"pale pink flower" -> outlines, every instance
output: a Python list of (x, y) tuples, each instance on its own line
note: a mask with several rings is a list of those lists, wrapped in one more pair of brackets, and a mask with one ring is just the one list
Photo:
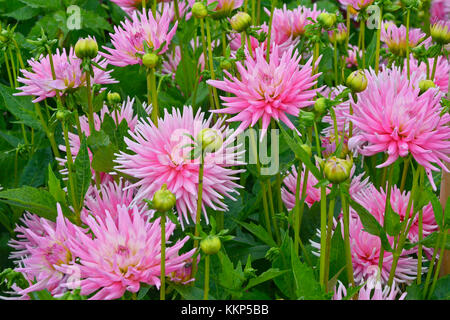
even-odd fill
[[(304, 35), (306, 26), (315, 23), (308, 19), (310, 18), (316, 22), (318, 15), (326, 11), (316, 9), (318, 8), (315, 3), (312, 9), (301, 5), (294, 9), (288, 10), (286, 4), (284, 4), (282, 9), (275, 9), (273, 15), (272, 34), (281, 42), (285, 41), (290, 38), (296, 38)], [(270, 10), (265, 8), (266, 13), (270, 16)]]
[(145, 54), (144, 43), (152, 50), (159, 50), (159, 54), (164, 54), (168, 49), (170, 43), (177, 29), (178, 21), (174, 25), (170, 30), (170, 25), (173, 15), (169, 10), (165, 10), (161, 16), (158, 12), (155, 19), (153, 16), (151, 10), (147, 12), (144, 11), (140, 12), (134, 11), (131, 16), (131, 19), (127, 19), (121, 23), (120, 27), (114, 26), (114, 33), (110, 33), (113, 48), (103, 47), (108, 53), (99, 53), (107, 59), (110, 64), (121, 67), (137, 64), (142, 64), (141, 56)]
[[(388, 47), (390, 51), (396, 55), (404, 57), (406, 56), (406, 27), (402, 24), (399, 28), (393, 22), (390, 21), (382, 23), (381, 32), (381, 41)], [(410, 28), (409, 33), (409, 46), (410, 50), (416, 47), (419, 43), (428, 46), (432, 40), (428, 37), (421, 43), (421, 40), (425, 38), (426, 34), (421, 31), (421, 29), (415, 28)]]
[[(180, 46), (176, 45), (173, 51), (168, 52), (165, 59), (162, 64), (162, 70), (161, 70), (163, 74), (172, 74), (172, 78), (175, 79), (176, 73), (179, 65), (181, 61), (181, 51)], [(200, 68), (199, 72), (203, 71), (205, 67), (205, 59), (203, 53), (200, 54), (197, 64)], [(191, 40), (190, 44), (192, 48), (198, 48), (202, 45), (200, 38), (196, 38), (195, 40)], [(216, 44), (212, 43), (212, 47), (214, 48)]]
[[(128, 15), (132, 15), (133, 11), (142, 11), (142, 0), (110, 0), (115, 3), (125, 11)], [(160, 12), (167, 10), (171, 12), (173, 17), (174, 15), (175, 17), (174, 4), (172, 0), (157, 0), (157, 10)], [(179, 16), (182, 18), (188, 9), (188, 7), (184, 1), (179, 1), (178, 4), (179, 12)], [(147, 1), (147, 8), (151, 7), (153, 3), (151, 1)], [(193, 4), (195, 1), (188, 0), (189, 4)], [(189, 16), (186, 16), (187, 19), (191, 17), (190, 13)]]
[[(440, 56), (437, 61), (435, 77), (431, 79), (440, 90), (444, 93), (448, 92), (449, 81), (450, 65), (448, 60), (446, 57)], [(422, 74), (424, 79), (428, 79), (427, 72), (427, 67), (425, 62), (421, 62), (418, 66), (418, 61), (411, 56), (410, 61), (410, 70), (413, 74), (413, 72), (418, 72)], [(434, 63), (434, 58), (430, 58), (428, 62), (429, 62), (429, 72), (428, 74), (430, 78), (431, 76)], [(406, 67), (406, 60), (404, 69), (405, 73), (407, 69)]]
[(355, 67), (359, 66), (358, 65), (358, 57), (361, 58), (362, 58), (361, 53), (357, 46), (356, 46), (349, 44), (348, 57), (346, 57), (346, 64), (348, 68)]
[(358, 149), (359, 154), (371, 156), (380, 152), (386, 152), (389, 158), (384, 162), (376, 167), (379, 168), (387, 166), (395, 162), (400, 157), (405, 157), (411, 154), (418, 163), (424, 167), (433, 188), (436, 188), (430, 171), (440, 171), (434, 164), (449, 172), (443, 161), (450, 162), (450, 128), (448, 124), (450, 120), (450, 114), (440, 115), (442, 108), (440, 104), (442, 93), (437, 90), (430, 89), (421, 94), (418, 86), (414, 85), (419, 74), (415, 73), (411, 75), (411, 81), (408, 81), (406, 74), (395, 67), (394, 69), (385, 69), (376, 75), (374, 71), (366, 71), (368, 86), (366, 90), (357, 94), (356, 104), (351, 98), (354, 114), (348, 117), (359, 130), (349, 141), (349, 149)]
[(176, 206), (180, 221), (183, 226), (183, 216), (185, 221), (189, 222), (189, 216), (195, 221), (198, 193), (199, 159), (190, 159), (190, 149), (185, 145), (193, 143), (189, 135), (196, 139), (201, 129), (210, 128), (222, 135), (224, 142), (221, 148), (213, 153), (207, 153), (204, 158), (204, 167), (202, 209), (207, 220), (206, 207), (210, 207), (215, 210), (226, 211), (228, 206), (223, 202), (224, 196), (234, 200), (231, 194), (238, 192), (234, 189), (241, 187), (233, 181), (239, 179), (233, 175), (242, 171), (230, 169), (231, 166), (244, 164), (238, 160), (242, 152), (233, 146), (234, 137), (225, 138), (233, 131), (224, 127), (222, 119), (213, 124), (211, 115), (207, 120), (200, 110), (194, 115), (192, 107), (185, 106), (181, 111), (174, 108), (171, 115), (166, 109), (163, 119), (159, 119), (157, 128), (153, 123), (139, 122), (134, 132), (130, 132), (131, 139), (125, 139), (128, 148), (133, 154), (121, 152), (116, 161), (119, 165), (116, 169), (140, 180), (132, 185), (139, 188), (133, 203), (138, 203), (146, 198), (151, 199), (156, 191), (166, 184), (168, 189), (176, 195)]
[[(49, 56), (42, 56), (37, 60), (32, 59), (27, 62), (31, 66), (31, 70), (22, 69), (23, 77), (18, 77), (18, 81), (25, 85), (16, 89), (22, 92), (14, 94), (20, 96), (35, 96), (34, 102), (39, 102), (51, 97), (55, 97), (58, 91), (62, 95), (69, 91), (71, 92), (76, 89), (86, 86), (86, 73), (82, 71), (81, 66), (82, 60), (77, 57), (71, 47), (68, 55), (64, 48), (61, 52), (58, 48), (55, 54), (52, 55), (55, 73), (55, 81), (53, 77)], [(91, 84), (112, 84), (117, 82), (109, 76), (112, 71), (104, 71), (94, 67), (94, 76), (91, 80)], [(103, 68), (107, 68), (108, 63), (99, 56), (92, 60), (96, 62)]]
[[(365, 284), (359, 291), (357, 296), (357, 300), (404, 300), (407, 294), (406, 292), (402, 293), (394, 283), (390, 289), (387, 285), (383, 288), (380, 282), (376, 282), (374, 286), (369, 285), (369, 283)], [(338, 281), (338, 286), (335, 290), (333, 300), (343, 300), (347, 295), (347, 290), (342, 282)], [(397, 297), (401, 292), (401, 294), (397, 299)]]
[(298, 65), (301, 58), (292, 47), (281, 55), (277, 46), (274, 46), (271, 54), (269, 63), (266, 62), (265, 51), (260, 48), (255, 50), (253, 59), (246, 51), (246, 58), (244, 67), (239, 61), (236, 64), (240, 79), (225, 71), (226, 77), (223, 81), (217, 80), (208, 80), (207, 83), (223, 91), (233, 93), (233, 97), (222, 96), (223, 104), (227, 108), (211, 111), (219, 113), (236, 114), (235, 116), (227, 120), (227, 122), (241, 121), (236, 132), (241, 132), (250, 126), (254, 126), (261, 118), (262, 122), (262, 140), (272, 119), (284, 122), (291, 130), (296, 128), (286, 115), (298, 116), (300, 109), (314, 104), (313, 98), (318, 90), (313, 88), (320, 73), (313, 75), (311, 64), (312, 58), (303, 66)]
[[(78, 231), (77, 241), (70, 241), (73, 256), (79, 258), (79, 267), (82, 280), (74, 284), (75, 287), (80, 286), (82, 295), (89, 295), (95, 292), (90, 300), (107, 300), (121, 298), (126, 291), (135, 293), (139, 291), (141, 283), (160, 287), (161, 237), (160, 217), (152, 223), (140, 213), (138, 208), (134, 207), (130, 209), (123, 205), (118, 205), (116, 214), (117, 223), (108, 210), (104, 221), (90, 216), (86, 218), (86, 222), (93, 235)], [(187, 236), (170, 247), (170, 239), (176, 225), (167, 220), (166, 225), (166, 237), (167, 241), (165, 267), (167, 276), (185, 266), (185, 260), (192, 256), (195, 250), (179, 255), (179, 251), (190, 237)]]
[(375, 0), (337, 0), (344, 6), (352, 6), (355, 10), (359, 10), (364, 9), (371, 5), (374, 1)]
[(431, 21), (438, 20), (450, 20), (450, 2), (447, 0), (432, 0), (430, 11), (431, 17)]
[[(230, 16), (232, 11), (242, 6), (244, 2), (244, 0), (208, 0), (207, 3), (209, 5), (213, 3), (213, 2), (217, 2), (217, 6), (213, 9), (214, 13), (213, 12), (212, 17), (217, 18), (224, 18)], [(190, 6), (194, 5), (190, 2)]]
[(60, 205), (57, 204), (58, 215), (55, 223), (28, 213), (25, 216), (22, 221), (25, 225), (16, 228), (18, 240), (10, 240), (9, 245), (18, 251), (11, 253), (11, 258), (16, 259), (15, 262), (18, 265), (15, 270), (22, 273), (26, 279), (30, 282), (30, 286), (22, 290), (14, 290), (20, 295), (25, 295), (34, 291), (40, 291), (46, 289), (53, 295), (56, 296), (63, 294), (67, 289), (64, 284), (71, 279), (71, 266), (74, 267), (74, 258), (68, 240), (75, 237), (78, 232), (82, 235), (83, 231), (64, 218)]

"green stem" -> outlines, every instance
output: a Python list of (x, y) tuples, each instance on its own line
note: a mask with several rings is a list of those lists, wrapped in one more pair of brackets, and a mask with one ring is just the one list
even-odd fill
[(438, 54), (434, 59), (433, 67), (432, 71), (431, 80), (433, 80), (434, 81), (437, 68), (437, 63), (439, 56)]
[(92, 99), (91, 82), (90, 73), (86, 71), (86, 88), (87, 92), (88, 108), (88, 119), (90, 131), (91, 136), (96, 131), (95, 128), (94, 115)]
[(210, 269), (210, 256), (208, 255), (206, 255), (205, 260), (205, 271), (204, 290), (204, 300), (208, 300), (209, 288)]
[(335, 38), (334, 45), (334, 64), (335, 82), (335, 86), (337, 87), (339, 83), (338, 76), (339, 76), (338, 71), (338, 54), (337, 45), (337, 41)]
[[(195, 229), (195, 234), (194, 232), (195, 237), (199, 237), (200, 229), (200, 225), (202, 206), (203, 183), (204, 165), (204, 160), (203, 149), (200, 156), (199, 174), (198, 179), (198, 195), (195, 220), (196, 218)], [(197, 265), (195, 262), (193, 265), (192, 272), (193, 278), (194, 278), (197, 271)], [(194, 248), (196, 248), (198, 254), (199, 241), (198, 239), (194, 239)], [(195, 255), (194, 260), (195, 261), (197, 255)]]
[(260, 25), (261, 8), (261, 0), (258, 0), (257, 3), (257, 16), (256, 25)]
[[(383, 229), (386, 230), (386, 217), (389, 213), (388, 211), (390, 210), (391, 206), (390, 200), (391, 196), (392, 184), (392, 178), (394, 169), (394, 165), (390, 165), (388, 170), (389, 172), (388, 182), (387, 187), (386, 193), (385, 208), (385, 212), (383, 218)], [(379, 262), (378, 266), (381, 274), (382, 269), (383, 267), (384, 253), (384, 249), (381, 245), (379, 257)]]
[(9, 82), (12, 89), (14, 89), (14, 82), (12, 77), (10, 68), (9, 63), (8, 55), (7, 54), (5, 50), (4, 53), (4, 58), (7, 71)]
[[(205, 61), (205, 65), (209, 63), (208, 60), (207, 52), (206, 47), (206, 41), (205, 32), (204, 19), (200, 19), (201, 39), (202, 44), (203, 56)], [(214, 100), (213, 95), (212, 86), (208, 86), (209, 96), (210, 104), (211, 108), (215, 109), (214, 108)]]
[(252, 0), (252, 4), (251, 2), (252, 8), (252, 15), (251, 13), (252, 19), (252, 25), (255, 25), (256, 21), (256, 14), (255, 10), (256, 2), (255, 0)]
[(272, 223), (275, 231), (275, 235), (277, 243), (280, 244), (281, 244), (281, 238), (280, 233), (276, 219), (275, 214), (274, 204), (273, 199), (273, 194), (272, 190), (271, 183), (270, 179), (267, 179), (267, 187), (269, 204), (271, 217)]
[(351, 15), (350, 10), (350, 5), (347, 6), (346, 19), (347, 36), (346, 39), (346, 50), (350, 49), (349, 48), (350, 29), (351, 25), (350, 24)]
[(410, 18), (410, 10), (408, 7), (407, 11), (407, 15), (406, 30), (406, 47), (407, 65), (407, 77), (409, 81), (410, 79), (410, 59), (409, 50), (410, 52), (409, 44)]
[(335, 199), (331, 199), (329, 204), (328, 217), (327, 225), (326, 242), (325, 266), (325, 284), (326, 282), (325, 290), (327, 293), (330, 266), (329, 263), (330, 263), (331, 241), (332, 232), (333, 224), (334, 211), (335, 203)]
[(50, 142), (52, 150), (55, 156), (55, 157), (60, 158), (60, 154), (54, 137), (54, 134), (49, 131), (46, 121), (44, 119), (39, 103), (35, 103), (35, 110), (41, 124)]
[(366, 22), (364, 18), (361, 22), (360, 27), (361, 39), (361, 43), (362, 61), (362, 69), (365, 69), (365, 22)]
[(156, 19), (156, 14), (157, 0), (153, 0), (152, 11), (153, 17), (155, 17)]
[(344, 237), (345, 254), (346, 258), (346, 264), (347, 276), (349, 283), (351, 283), (352, 287), (355, 287), (353, 272), (352, 255), (351, 250), (350, 239), (349, 228), (350, 220), (349, 207), (346, 200), (345, 195), (343, 190), (341, 188), (341, 199), (343, 210)]
[(404, 159), (404, 166), (401, 180), (400, 191), (403, 192), (406, 183), (406, 179), (409, 166), (410, 162), (410, 157), (408, 157)]
[(74, 173), (73, 168), (73, 160), (68, 133), (68, 125), (64, 120), (60, 123), (62, 124), (65, 142), (67, 159), (68, 177), (68, 189), (70, 189), (70, 193), (72, 200), (72, 204), (76, 214), (76, 215), (79, 220), (80, 214), (80, 206), (76, 198), (76, 192), (75, 194), (76, 186), (76, 181), (74, 180), (73, 173)]
[[(212, 49), (211, 40), (211, 33), (209, 23), (207, 19), (205, 22), (206, 26), (206, 30), (208, 47), (209, 64), (211, 75), (211, 79), (214, 80), (216, 79), (214, 70), (213, 61)], [(212, 87), (213, 92), (213, 96), (215, 105), (215, 109), (220, 109), (220, 106), (216, 87)]]
[[(435, 289), (441, 266), (444, 254), (444, 250), (447, 239), (448, 232), (444, 230), (444, 234), (442, 238), (443, 238), (441, 243), (439, 257), (434, 276), (431, 288), (428, 294), (428, 297), (426, 298), (430, 299)], [(437, 251), (437, 248), (434, 250)]]
[(327, 217), (326, 206), (326, 187), (321, 185), (320, 191), (321, 189), (320, 212), (321, 212), (320, 219), (321, 240), (320, 261), (320, 283), (323, 289), (326, 290), (327, 284), (326, 286), (325, 271), (325, 259), (327, 247), (326, 244), (326, 221)]
[(158, 103), (158, 96), (156, 88), (155, 68), (150, 68), (148, 71), (148, 76), (150, 81), (150, 85), (152, 100), (152, 120), (156, 127), (158, 125), (159, 110)]
[(160, 219), (161, 223), (161, 251), (160, 272), (161, 270), (160, 277), (161, 284), (160, 291), (160, 300), (165, 300), (165, 263), (166, 257), (165, 259), (166, 239), (166, 233), (165, 235), (166, 230), (165, 226), (166, 222), (166, 218), (165, 214), (163, 214)]
[(380, 55), (381, 37), (382, 18), (383, 14), (383, 8), (384, 7), (380, 6), (380, 13), (377, 30), (377, 37), (376, 48), (375, 67), (375, 71), (377, 75), (379, 72)]
[(300, 239), (299, 235), (300, 231), (299, 219), (300, 205), (300, 195), (301, 179), (302, 163), (300, 160), (299, 163), (297, 171), (297, 179), (295, 196), (294, 217), (294, 249), (296, 254), (298, 253), (299, 239)]
[(16, 88), (18, 86), (17, 81), (17, 74), (15, 66), (14, 59), (12, 52), (12, 51), (9, 47), (8, 51), (10, 56), (11, 61), (11, 65), (14, 83), (14, 88)]
[(267, 41), (267, 46), (266, 51), (267, 49), (266, 56), (266, 60), (268, 64), (270, 60), (270, 51), (271, 47), (270, 45), (271, 41), (271, 37), (273, 18), (274, 11), (276, 4), (276, 0), (272, 0), (271, 3), (271, 10), (270, 14), (268, 30)]
[(439, 243), (441, 242), (441, 238), (443, 237), (442, 232), (439, 232), (436, 240), (433, 252), (432, 259), (430, 262), (424, 286), (423, 293), (423, 298), (426, 298), (427, 296), (429, 284), (431, 279), (431, 275), (432, 275), (435, 263), (438, 250)]
[(145, 12), (146, 9), (146, 0), (142, 0), (142, 7)]

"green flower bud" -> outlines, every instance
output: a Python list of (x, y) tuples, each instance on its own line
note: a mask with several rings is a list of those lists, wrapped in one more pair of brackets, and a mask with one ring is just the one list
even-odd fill
[(239, 33), (245, 31), (250, 26), (252, 21), (251, 17), (248, 13), (244, 12), (238, 12), (230, 19), (230, 23), (232, 28)]
[(228, 70), (232, 68), (232, 66), (233, 66), (231, 61), (227, 59), (223, 59), (220, 63), (220, 68), (224, 70)]
[(193, 6), (192, 7), (192, 13), (195, 18), (201, 19), (205, 18), (208, 14), (208, 12), (206, 6), (201, 2), (195, 2)]
[(170, 210), (175, 206), (176, 202), (176, 198), (174, 194), (169, 190), (168, 191), (167, 186), (165, 183), (161, 188), (160, 190), (156, 191), (153, 197), (152, 203), (155, 210), (159, 212), (166, 212)]
[(422, 80), (419, 82), (420, 94), (421, 94), (425, 92), (426, 91), (431, 88), (435, 88), (436, 86), (432, 80)]
[(364, 91), (367, 87), (368, 81), (363, 71), (359, 70), (352, 72), (348, 77), (346, 81), (346, 83), (347, 87), (351, 89), (353, 92), (358, 93)]
[(333, 157), (328, 158), (324, 165), (324, 172), (325, 176), (328, 180), (334, 184), (338, 184), (346, 180), (350, 177), (351, 170), (353, 165), (353, 161), (350, 158), (344, 159), (337, 158), (336, 156), (331, 156)]
[(92, 59), (96, 57), (98, 53), (98, 45), (97, 43), (94, 39), (88, 38), (84, 39), (82, 39), (78, 40), (75, 46), (75, 53), (78, 58), (82, 59), (87, 58)]
[(219, 237), (217, 236), (208, 236), (200, 242), (200, 247), (202, 251), (206, 254), (211, 255), (213, 255), (219, 252), (221, 248), (221, 241)]
[(319, 14), (318, 18), (317, 16), (317, 21), (321, 23), (325, 28), (330, 29), (336, 23), (337, 19), (337, 18), (336, 14), (332, 14), (324, 12), (324, 13)]
[(327, 109), (327, 106), (326, 99), (322, 97), (317, 99), (314, 105), (314, 111), (317, 115), (321, 115), (325, 113)]
[(199, 144), (202, 148), (202, 150), (209, 152), (215, 152), (220, 149), (223, 143), (223, 138), (221, 134), (218, 130), (215, 129), (205, 128), (198, 133), (197, 139)]
[(67, 120), (70, 116), (70, 112), (67, 110), (58, 110), (56, 114), (56, 116), (57, 120), (62, 122)]
[(107, 94), (107, 101), (109, 105), (115, 105), (120, 103), (121, 101), (121, 97), (119, 93), (115, 92), (111, 92)]
[(142, 58), (143, 65), (148, 68), (154, 68), (157, 66), (159, 59), (158, 55), (154, 53), (146, 53)]

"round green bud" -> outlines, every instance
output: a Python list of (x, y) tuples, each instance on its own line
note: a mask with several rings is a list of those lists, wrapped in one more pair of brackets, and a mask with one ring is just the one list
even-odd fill
[(159, 59), (158, 55), (154, 53), (146, 53), (142, 58), (143, 65), (148, 68), (154, 68), (157, 66)]
[(321, 23), (325, 28), (330, 29), (336, 23), (337, 19), (337, 18), (336, 14), (332, 14), (324, 12), (324, 13), (319, 14), (318, 18), (317, 16), (317, 21)]
[(69, 118), (70, 114), (71, 113), (67, 110), (58, 110), (56, 114), (56, 118), (57, 120), (62, 122), (67, 120)]
[(201, 2), (195, 2), (193, 6), (192, 7), (192, 13), (195, 18), (201, 19), (205, 18), (208, 14), (208, 12), (206, 6)]
[(121, 97), (119, 93), (115, 92), (111, 92), (107, 94), (107, 101), (109, 105), (115, 105), (120, 103), (121, 101)]
[(346, 84), (348, 88), (350, 88), (353, 92), (358, 93), (364, 91), (367, 87), (368, 81), (366, 76), (363, 71), (359, 70), (352, 72), (348, 77), (346, 81)]
[(223, 143), (223, 139), (222, 135), (219, 131), (215, 129), (205, 128), (198, 133), (197, 138), (199, 144), (202, 148), (202, 150), (209, 152), (215, 152), (220, 149)]
[(82, 39), (78, 40), (75, 46), (75, 53), (78, 58), (82, 59), (87, 58), (92, 59), (96, 57), (98, 53), (98, 45), (97, 43), (94, 39), (88, 38), (84, 39)]
[(154, 209), (159, 212), (166, 212), (170, 210), (175, 206), (176, 202), (176, 198), (174, 194), (169, 190), (168, 191), (167, 186), (165, 183), (161, 188), (160, 190), (156, 191), (153, 197), (152, 203), (153, 205), (153, 209)]
[(222, 59), (224, 60), (221, 60), (220, 64), (220, 68), (224, 70), (228, 70), (232, 68), (233, 65), (231, 61), (227, 59)]
[(250, 27), (252, 21), (251, 17), (248, 13), (244, 12), (238, 12), (230, 19), (230, 23), (232, 28), (237, 32), (244, 32), (249, 27)]
[(221, 248), (221, 241), (219, 237), (217, 236), (208, 236), (200, 242), (200, 247), (202, 251), (206, 254), (211, 255), (213, 255), (219, 252)]
[(326, 179), (334, 184), (338, 184), (347, 180), (350, 176), (351, 170), (353, 165), (353, 161), (350, 158), (344, 159), (337, 158), (336, 156), (332, 156), (325, 161), (324, 168), (324, 172)]
[(421, 94), (425, 92), (426, 91), (431, 88), (435, 88), (436, 86), (432, 80), (421, 80), (419, 83), (420, 92)]
[(327, 106), (326, 99), (322, 97), (317, 99), (314, 105), (314, 109), (313, 109), (316, 114), (321, 115), (325, 113), (327, 109)]

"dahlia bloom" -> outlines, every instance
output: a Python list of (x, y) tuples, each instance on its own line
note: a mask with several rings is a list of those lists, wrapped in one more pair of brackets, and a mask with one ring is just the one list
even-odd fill
[(377, 168), (388, 166), (396, 161), (400, 157), (405, 157), (410, 153), (418, 163), (423, 166), (434, 189), (436, 188), (430, 171), (440, 171), (433, 164), (440, 166), (444, 171), (449, 172), (443, 161), (450, 162), (450, 127), (446, 124), (450, 122), (450, 114), (440, 115), (441, 109), (440, 101), (442, 93), (437, 90), (428, 90), (420, 95), (420, 89), (413, 84), (417, 82), (418, 73), (412, 73), (410, 82), (400, 69), (383, 69), (377, 76), (373, 70), (366, 72), (368, 86), (366, 90), (358, 94), (356, 104), (351, 98), (354, 114), (348, 117), (359, 130), (349, 141), (349, 149), (357, 149), (362, 155), (369, 156), (382, 152), (387, 152), (388, 157), (385, 162), (377, 166)]
[(346, 64), (348, 68), (354, 67), (358, 67), (358, 61), (357, 57), (362, 58), (361, 55), (361, 53), (357, 46), (356, 46), (349, 44), (348, 57), (346, 57)]
[(342, 5), (346, 7), (350, 5), (353, 9), (360, 11), (358, 10), (364, 9), (371, 5), (374, 1), (375, 0), (338, 0), (341, 4)]
[(208, 80), (207, 83), (221, 90), (232, 93), (234, 97), (221, 96), (225, 108), (211, 112), (235, 114), (235, 116), (227, 120), (228, 122), (241, 121), (237, 132), (241, 132), (250, 126), (254, 126), (260, 118), (262, 122), (262, 131), (261, 140), (264, 136), (271, 119), (284, 122), (289, 128), (296, 130), (294, 126), (287, 116), (289, 114), (297, 117), (300, 109), (314, 104), (313, 98), (318, 90), (313, 88), (320, 74), (313, 75), (312, 68), (312, 58), (303, 66), (299, 66), (300, 57), (296, 51), (291, 47), (280, 56), (279, 47), (274, 45), (269, 63), (266, 62), (265, 53), (261, 48), (257, 48), (254, 53), (255, 60), (246, 52), (245, 67), (239, 62), (235, 63), (240, 76), (240, 80), (224, 70), (228, 78), (222, 81), (216, 80)]
[[(212, 15), (213, 18), (218, 18), (216, 19), (224, 18), (230, 15), (233, 10), (238, 8), (242, 6), (244, 2), (244, 0), (208, 0), (207, 2), (208, 6), (214, 2), (218, 2), (217, 6), (213, 9), (214, 13)], [(190, 3), (191, 7), (194, 3)]]
[[(130, 209), (123, 205), (119, 205), (116, 210), (117, 224), (108, 210), (104, 221), (90, 216), (86, 218), (86, 223), (94, 236), (77, 231), (77, 241), (70, 241), (73, 256), (79, 258), (79, 267), (82, 280), (73, 285), (81, 287), (81, 295), (89, 295), (96, 292), (90, 299), (95, 300), (101, 299), (107, 300), (121, 298), (126, 291), (135, 293), (139, 291), (141, 282), (150, 285), (160, 286), (161, 236), (160, 217), (151, 224), (146, 217), (142, 216), (136, 207)], [(185, 266), (184, 261), (193, 255), (195, 249), (181, 255), (177, 254), (189, 238), (186, 236), (183, 240), (177, 241), (174, 245), (166, 247), (166, 276)], [(166, 225), (166, 238), (168, 241), (175, 228), (175, 224), (168, 221)]]
[[(126, 101), (124, 101), (120, 109), (116, 112), (110, 112), (106, 105), (104, 105), (99, 116), (96, 112), (94, 115), (94, 126), (96, 131), (101, 130), (101, 125), (106, 114), (110, 115), (117, 126), (124, 120), (126, 121), (130, 130), (133, 132), (138, 121), (138, 116), (133, 114), (134, 97), (132, 100), (128, 97)], [(78, 134), (70, 132), (68, 133), (70, 148), (74, 160), (75, 160), (79, 152), (81, 144)], [(90, 130), (87, 116), (82, 116), (79, 118), (81, 130), (87, 138), (90, 136)], [(110, 174), (100, 173), (101, 179), (102, 182), (106, 182), (111, 180)], [(144, 101), (143, 107), (147, 114), (151, 114), (151, 106), (147, 106)], [(65, 167), (68, 158), (58, 159), (62, 167)], [(60, 145), (59, 148), (61, 151), (66, 152), (66, 145)], [(90, 161), (93, 159), (93, 155), (89, 149), (88, 150)], [(65, 175), (67, 174), (67, 169), (62, 169), (61, 173)]]
[[(369, 283), (365, 284), (359, 291), (357, 300), (404, 300), (407, 294), (406, 292), (402, 293), (397, 299), (398, 294), (401, 292), (394, 283), (390, 289), (387, 285), (383, 289), (380, 282), (376, 282), (374, 286), (369, 285)], [(347, 295), (347, 291), (344, 285), (338, 279), (338, 286), (335, 290), (333, 300), (343, 300)]]
[[(383, 22), (381, 30), (381, 40), (389, 49), (393, 53), (398, 56), (406, 57), (406, 27), (402, 25), (398, 27), (392, 22)], [(421, 41), (427, 35), (420, 30), (422, 29), (414, 28), (410, 28), (409, 33), (409, 48), (415, 48)], [(427, 45), (430, 43), (431, 39), (427, 37), (421, 44)]]
[[(132, 15), (133, 12), (142, 10), (142, 0), (110, 0), (116, 4), (129, 15)], [(161, 12), (167, 10), (171, 11), (173, 16), (175, 17), (174, 6), (171, 0), (157, 0), (157, 10)], [(178, 3), (179, 7), (179, 16), (182, 17), (187, 10), (187, 7), (184, 1), (181, 1)], [(149, 1), (147, 2), (148, 9), (153, 4)], [(165, 3), (169, 3), (168, 7)], [(187, 2), (192, 3), (190, 0)]]
[(134, 11), (131, 16), (131, 20), (127, 19), (121, 23), (121, 27), (115, 26), (114, 33), (110, 33), (113, 48), (103, 47), (108, 53), (99, 53), (107, 59), (110, 64), (121, 67), (137, 64), (142, 64), (142, 60), (140, 56), (145, 54), (144, 47), (144, 41), (150, 49), (159, 50), (159, 54), (165, 53), (168, 49), (170, 43), (177, 29), (178, 21), (174, 25), (170, 30), (170, 23), (173, 17), (173, 13), (166, 9), (161, 16), (158, 12), (155, 19), (153, 16), (151, 10), (147, 12), (144, 11), (140, 12)]
[(21, 220), (25, 226), (18, 226), (15, 230), (17, 234), (18, 240), (10, 240), (9, 245), (17, 251), (11, 254), (10, 258), (16, 259), (15, 263), (18, 265), (15, 270), (22, 273), (26, 279), (31, 283), (30, 287), (22, 290), (16, 290), (18, 295), (25, 295), (31, 292), (47, 289), (52, 295), (57, 296), (63, 294), (67, 289), (64, 283), (71, 282), (72, 271), (76, 269), (74, 265), (74, 258), (68, 240), (76, 237), (77, 233), (83, 234), (83, 231), (68, 221), (63, 215), (61, 208), (58, 203), (57, 208), (58, 215), (55, 223), (39, 217), (33, 214), (27, 213)]
[[(21, 69), (23, 77), (18, 77), (18, 81), (25, 85), (17, 88), (21, 92), (14, 94), (20, 96), (35, 96), (34, 102), (39, 102), (51, 97), (55, 97), (58, 91), (62, 95), (70, 91), (86, 86), (86, 73), (82, 71), (81, 66), (82, 60), (75, 56), (74, 49), (70, 47), (69, 54), (64, 48), (61, 52), (58, 48), (55, 54), (52, 55), (55, 73), (55, 81), (53, 78), (49, 55), (44, 57), (42, 56), (37, 60), (32, 59), (27, 62), (31, 66), (31, 70)], [(112, 71), (104, 71), (94, 67), (94, 76), (91, 80), (91, 84), (112, 84), (117, 82), (109, 76)], [(93, 61), (97, 62), (102, 68), (106, 68), (109, 63), (97, 56)]]
[(430, 10), (431, 20), (433, 21), (437, 19), (438, 20), (449, 20), (450, 18), (450, 2), (447, 0), (433, 0), (431, 4)]
[[(437, 62), (435, 75), (434, 79), (431, 79), (440, 90), (443, 94), (448, 92), (449, 81), (450, 64), (448, 59), (443, 56), (439, 56)], [(427, 74), (427, 67), (425, 62), (421, 62), (419, 66), (417, 60), (411, 56), (410, 61), (410, 72), (413, 73), (417, 72), (423, 76), (419, 80), (427, 79), (429, 75), (431, 77), (434, 62), (434, 58), (429, 58), (429, 74)], [(406, 73), (406, 60), (404, 70)]]
[[(181, 51), (180, 46), (177, 45), (172, 52), (172, 49), (167, 55), (167, 59), (164, 60), (162, 64), (162, 68), (161, 72), (164, 74), (172, 74), (173, 79), (175, 79), (177, 69), (181, 61)], [(205, 59), (203, 53), (200, 54), (197, 65), (200, 67), (200, 71), (203, 71), (205, 68)], [(192, 48), (197, 47), (197, 48), (201, 46), (201, 42), (200, 38), (196, 38), (196, 39), (191, 41), (190, 44)], [(212, 43), (212, 47), (214, 48), (216, 44)]]
[[(272, 26), (273, 30), (273, 35), (281, 41), (285, 41), (290, 38), (297, 38), (305, 34), (306, 26), (314, 23), (307, 18), (310, 18), (316, 22), (318, 15), (326, 11), (318, 10), (315, 3), (312, 9), (300, 5), (296, 8), (288, 10), (285, 3), (282, 9), (275, 9), (273, 15), (273, 22)], [(265, 11), (270, 17), (270, 12), (266, 7)]]
[(203, 197), (202, 209), (206, 219), (206, 206), (221, 211), (226, 211), (227, 207), (222, 201), (225, 196), (234, 200), (232, 196), (240, 186), (233, 181), (239, 178), (232, 176), (242, 170), (233, 170), (228, 167), (244, 164), (238, 160), (242, 152), (232, 145), (234, 141), (234, 137), (225, 138), (232, 132), (224, 126), (222, 119), (211, 126), (212, 115), (206, 120), (200, 110), (194, 115), (192, 107), (185, 106), (181, 112), (174, 108), (171, 115), (166, 109), (163, 119), (159, 119), (157, 128), (153, 123), (138, 122), (134, 132), (130, 132), (131, 139), (125, 138), (128, 149), (135, 154), (121, 153), (115, 161), (120, 164), (116, 169), (140, 180), (131, 186), (139, 187), (133, 203), (138, 203), (146, 198), (151, 199), (156, 191), (160, 189), (163, 184), (177, 197), (176, 206), (180, 221), (183, 226), (183, 218), (187, 222), (190, 215), (195, 222), (198, 193), (199, 160), (190, 158), (190, 149), (186, 148), (186, 144), (191, 144), (192, 140), (188, 136), (197, 137), (199, 132), (206, 128), (210, 128), (222, 135), (224, 142), (221, 148), (213, 153), (207, 153), (204, 158)]

